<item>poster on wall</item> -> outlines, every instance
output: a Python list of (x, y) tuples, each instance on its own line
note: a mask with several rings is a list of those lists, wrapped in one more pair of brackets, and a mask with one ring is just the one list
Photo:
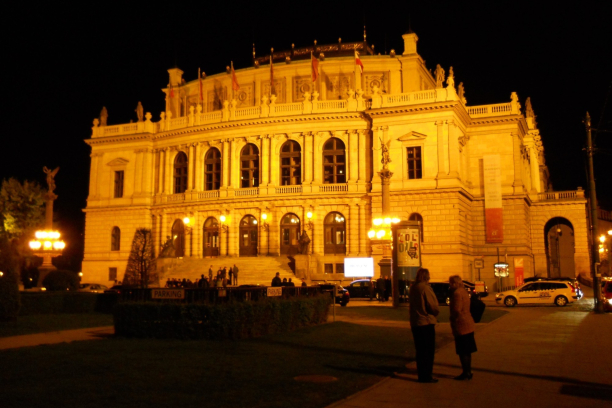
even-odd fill
[(519, 286), (523, 284), (524, 282), (524, 269), (523, 258), (514, 258), (515, 283), (515, 286)]
[(485, 217), (486, 243), (503, 243), (503, 216), (502, 199), (501, 176), (501, 160), (499, 155), (485, 155), (483, 158), (484, 188), (485, 202)]
[(418, 226), (413, 227), (401, 227), (397, 229), (397, 267), (419, 267), (421, 264), (420, 255), (420, 239)]

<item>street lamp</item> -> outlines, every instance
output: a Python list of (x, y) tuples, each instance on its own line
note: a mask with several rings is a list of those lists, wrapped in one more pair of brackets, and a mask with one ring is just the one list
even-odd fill
[(61, 255), (62, 250), (65, 248), (65, 242), (59, 239), (61, 235), (58, 231), (46, 230), (40, 230), (35, 232), (35, 239), (29, 242), (29, 246), (33, 250), (35, 255), (43, 258), (43, 263), (42, 267), (46, 269), (48, 268), (53, 269), (52, 258)]

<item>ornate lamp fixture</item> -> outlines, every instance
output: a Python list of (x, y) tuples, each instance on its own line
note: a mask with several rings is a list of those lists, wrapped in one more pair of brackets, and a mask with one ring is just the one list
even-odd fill
[(222, 233), (226, 235), (226, 256), (228, 256), (229, 250), (229, 232), (228, 234), (229, 226), (229, 221), (225, 215), (221, 215), (219, 219), (220, 219), (221, 223), (219, 228)]

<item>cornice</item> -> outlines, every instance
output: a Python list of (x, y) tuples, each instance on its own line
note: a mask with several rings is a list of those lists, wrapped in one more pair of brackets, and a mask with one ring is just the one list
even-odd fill
[(120, 136), (115, 136), (87, 139), (84, 140), (85, 143), (91, 146), (96, 145), (114, 143), (130, 142), (134, 141), (145, 140), (153, 140), (153, 134), (147, 133), (142, 134), (136, 134)]

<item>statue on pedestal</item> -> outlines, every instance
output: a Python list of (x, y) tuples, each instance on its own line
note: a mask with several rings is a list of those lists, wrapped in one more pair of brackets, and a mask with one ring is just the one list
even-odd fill
[(298, 242), (299, 244), (299, 251), (297, 251), (301, 254), (306, 255), (308, 254), (308, 248), (311, 241), (306, 231), (303, 231), (300, 238)]
[(465, 92), (463, 83), (461, 82), (458, 87), (458, 96), (461, 101), (465, 104), (467, 104), (467, 101), (465, 97)]
[(107, 122), (108, 114), (106, 107), (103, 107), (100, 114), (100, 126), (107, 126)]
[(446, 81), (448, 89), (449, 88), (454, 88), (455, 85), (454, 80), (454, 76), (453, 67), (451, 66), (450, 68), (448, 77)]
[(55, 168), (57, 169), (52, 170), (48, 169), (45, 165), (45, 167), (43, 167), (43, 171), (47, 174), (47, 179), (46, 179), (48, 186), (48, 192), (51, 196), (52, 195), (54, 190), (55, 190), (56, 186), (54, 179), (55, 176), (59, 170), (59, 167)]
[(143, 116), (144, 110), (143, 112), (143, 107), (140, 101), (139, 101), (135, 111), (137, 114), (138, 122), (142, 122), (143, 120)]
[(437, 66), (434, 72), (436, 80), (436, 88), (443, 88), (443, 84), (445, 79), (445, 73), (444, 69), (439, 65), (441, 64), (437, 64)]

